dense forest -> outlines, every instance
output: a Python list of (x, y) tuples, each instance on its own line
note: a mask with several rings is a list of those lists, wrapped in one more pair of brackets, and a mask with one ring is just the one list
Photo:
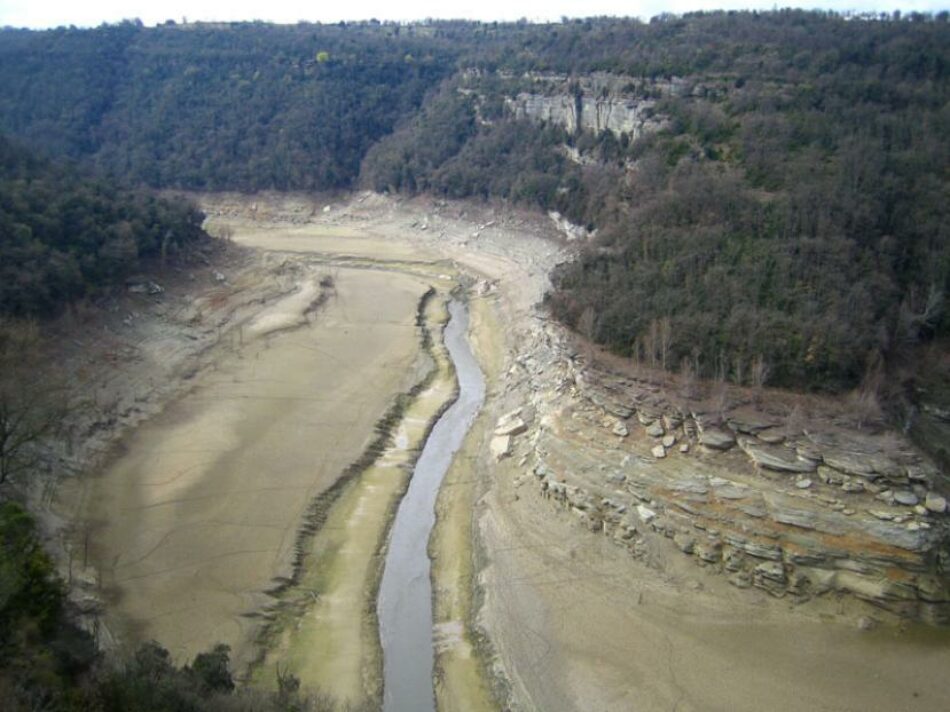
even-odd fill
[[(547, 302), (555, 315), (615, 351), (654, 366), (733, 381), (835, 391), (871, 381), (916, 344), (950, 334), (950, 314), (943, 305), (950, 282), (950, 83), (950, 29), (944, 17), (846, 19), (822, 14), (788, 11), (776, 13), (724, 13), (658, 18), (648, 24), (608, 21), (578, 22), (533, 32), (520, 27), (521, 42), (495, 45), (473, 62), (480, 74), (437, 96), (408, 124), (370, 150), (362, 178), (372, 188), (431, 192), (452, 196), (497, 196), (558, 211), (599, 232), (580, 258), (559, 270)], [(601, 72), (631, 78), (626, 101), (654, 99), (651, 108), (663, 127), (637, 135), (571, 130), (549, 121), (538, 126), (496, 99), (553, 90), (530, 77), (567, 76), (561, 92), (584, 94), (583, 77)], [(659, 90), (674, 76), (682, 80), (677, 91)]]
[(0, 314), (22, 317), (50, 316), (64, 305), (117, 284), (138, 268), (144, 258), (167, 259), (203, 236), (203, 215), (189, 203), (161, 199), (146, 191), (122, 189), (109, 181), (93, 178), (74, 166), (40, 158), (0, 137)]
[[(260, 190), (353, 188), (506, 200), (556, 211), (597, 233), (576, 260), (559, 270), (547, 302), (554, 315), (617, 352), (658, 367), (742, 382), (838, 392), (873, 380), (921, 344), (950, 336), (950, 312), (943, 307), (950, 284), (950, 83), (950, 27), (946, 15), (847, 15), (785, 10), (774, 12), (719, 12), (636, 20), (592, 19), (539, 25), (457, 22), (272, 26), (258, 23), (167, 25), (149, 29), (133, 21), (96, 30), (0, 31), (0, 127), (47, 154), (72, 156), (118, 180), (159, 188)], [(643, 108), (643, 130), (600, 130), (517, 111), (517, 99), (525, 94), (565, 99), (577, 110), (598, 101)]]
[(150, 29), (130, 22), (92, 30), (60, 29), (47, 32), (0, 31), (0, 126), (42, 149), (84, 158), (108, 175), (153, 186), (204, 190), (317, 189), (348, 186), (355, 182), (365, 150), (420, 105), (426, 92), (452, 71), (454, 57), (446, 42), (429, 39), (397, 26), (274, 26), (260, 23), (227, 25), (170, 25)]

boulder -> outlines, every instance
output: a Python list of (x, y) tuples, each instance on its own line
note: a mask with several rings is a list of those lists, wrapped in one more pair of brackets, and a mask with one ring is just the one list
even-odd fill
[(767, 444), (780, 444), (784, 442), (786, 438), (785, 434), (779, 430), (773, 429), (772, 430), (762, 431), (757, 433), (758, 439)]
[(894, 493), (894, 500), (899, 504), (906, 506), (914, 506), (918, 504), (918, 496), (911, 491), (907, 490), (902, 490)]
[(646, 427), (646, 434), (652, 437), (658, 438), (663, 436), (665, 432), (662, 425), (657, 421), (655, 421)]
[(656, 459), (661, 459), (666, 457), (666, 451), (663, 445), (657, 445), (651, 449), (651, 453)]
[(668, 434), (663, 437), (662, 441), (662, 445), (666, 448), (672, 448), (676, 441), (676, 437), (672, 434)]
[(639, 518), (644, 524), (648, 524), (656, 518), (656, 512), (641, 504), (636, 507), (637, 514)]
[(933, 492), (928, 492), (924, 501), (924, 507), (929, 511), (940, 514), (946, 512), (947, 508), (947, 502), (945, 498)]
[(716, 450), (729, 450), (736, 442), (734, 435), (730, 432), (718, 428), (708, 427), (702, 429), (698, 439), (703, 446)]
[(612, 433), (620, 437), (626, 437), (629, 435), (629, 431), (626, 425), (622, 422), (618, 421), (612, 428)]
[(813, 460), (800, 458), (795, 450), (779, 445), (760, 444), (749, 438), (742, 438), (739, 442), (740, 447), (758, 467), (781, 472), (800, 473), (810, 473), (816, 471), (816, 464)]
[(675, 534), (673, 538), (674, 543), (682, 552), (692, 555), (695, 544), (695, 539), (687, 533), (680, 532)]
[(495, 435), (501, 436), (508, 435), (517, 435), (527, 431), (527, 425), (521, 417), (521, 409), (519, 408), (504, 415), (498, 420), (495, 430)]
[(700, 559), (709, 563), (716, 563), (720, 560), (722, 553), (722, 544), (717, 540), (706, 540), (694, 544), (693, 553)]
[(511, 451), (511, 435), (497, 435), (490, 440), (490, 451), (492, 455), (496, 460), (500, 460), (510, 455)]

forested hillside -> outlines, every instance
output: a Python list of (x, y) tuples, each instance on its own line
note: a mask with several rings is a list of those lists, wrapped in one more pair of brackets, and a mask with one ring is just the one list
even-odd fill
[[(363, 177), (375, 189), (422, 190), (453, 196), (495, 195), (557, 211), (598, 232), (592, 246), (557, 274), (549, 303), (555, 315), (616, 351), (656, 366), (739, 382), (838, 390), (874, 377), (909, 346), (949, 333), (950, 322), (943, 298), (950, 286), (950, 184), (946, 167), (950, 164), (950, 32), (945, 18), (850, 20), (812, 13), (784, 12), (767, 14), (724, 13), (638, 22), (583, 22), (520, 33), (520, 41), (471, 57), (473, 69), (402, 129), (370, 150)], [(643, 106), (641, 131), (584, 130), (581, 112), (634, 111)], [(518, 116), (517, 105), (542, 105), (542, 116)]]
[(168, 258), (203, 235), (201, 213), (188, 203), (161, 199), (149, 193), (120, 188), (109, 181), (94, 179), (73, 167), (42, 159), (0, 137), (0, 315), (27, 316), (50, 316), (65, 304), (115, 285), (139, 267), (142, 258)]
[(195, 189), (325, 189), (352, 185), (366, 149), (419, 106), (426, 92), (452, 70), (453, 60), (444, 42), (417, 37), (409, 30), (371, 26), (288, 27), (259, 24), (165, 26), (147, 30), (133, 22), (91, 30), (60, 29), (47, 32), (0, 31), (0, 126), (38, 147), (85, 158), (109, 175), (155, 186)]
[(836, 391), (871, 381), (923, 343), (950, 335), (950, 312), (943, 307), (950, 284), (950, 83), (950, 31), (946, 15), (848, 17), (797, 11), (708, 13), (639, 21), (601, 19), (544, 25), (446, 22), (417, 25), (172, 25), (146, 29), (134, 23), (88, 31), (0, 32), (0, 127), (45, 150), (82, 158), (114, 177), (157, 187), (254, 190), (364, 187), (459, 197), (500, 198), (560, 213), (596, 233), (577, 261), (559, 270), (548, 303), (554, 315), (619, 353), (656, 366), (740, 382)]

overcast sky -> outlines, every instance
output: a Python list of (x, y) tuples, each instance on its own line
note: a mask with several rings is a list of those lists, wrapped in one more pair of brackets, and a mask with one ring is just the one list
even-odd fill
[(445, 0), (349, 0), (342, 2), (304, 2), (295, 0), (100, 0), (0, 0), (0, 26), (43, 28), (66, 25), (91, 26), (137, 17), (150, 26), (168, 19), (196, 21), (227, 20), (264, 20), (289, 24), (302, 20), (328, 22), (371, 19), (404, 21), (431, 18), (461, 18), (487, 20), (555, 20), (563, 16), (580, 17), (603, 15), (622, 15), (648, 18), (663, 12), (679, 13), (701, 9), (766, 8), (791, 6), (816, 7), (839, 10), (890, 11), (894, 9), (936, 12), (950, 7), (950, 0), (821, 0), (776, 3), (751, 0), (571, 0), (464, 0), (449, 2)]

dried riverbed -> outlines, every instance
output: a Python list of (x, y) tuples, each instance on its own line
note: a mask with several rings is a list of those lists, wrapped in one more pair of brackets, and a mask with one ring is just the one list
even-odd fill
[[(500, 414), (534, 402), (533, 394), (550, 386), (555, 403), (570, 403), (570, 394), (535, 362), (543, 317), (535, 309), (550, 268), (566, 254), (540, 218), (482, 207), (361, 195), (341, 203), (295, 196), (205, 198), (212, 228), (228, 227), (237, 243), (300, 272), (265, 291), (251, 280), (231, 289), (244, 306), (219, 324), (221, 345), (210, 345), (180, 394), (126, 438), (102, 477), (86, 480), (87, 537), (92, 552), (110, 603), (105, 621), (126, 644), (155, 636), (181, 658), (220, 640), (233, 643), (240, 662), (253, 662), (256, 684), (273, 685), (277, 663), (343, 700), (381, 702), (381, 660), (374, 606), (390, 518), (427, 430), (454, 390), (438, 337), (426, 348), (422, 333), (440, 334), (450, 291), (461, 279), (472, 277), (470, 341), (487, 379), (487, 402), (447, 475), (437, 503), (438, 521), (429, 549), (433, 559), (437, 702), (440, 710), (539, 709), (556, 710), (617, 709), (942, 709), (940, 686), (949, 657), (945, 636), (911, 632), (889, 622), (873, 631), (857, 630), (851, 603), (824, 597), (797, 607), (756, 590), (737, 590), (660, 542), (649, 560), (636, 559), (539, 493), (532, 473), (534, 429), (554, 412), (524, 412), (532, 430), (514, 439), (509, 457), (496, 461), (488, 445)], [(600, 438), (579, 418), (577, 443)], [(282, 464), (280, 484), (266, 490), (274, 463)], [(287, 397), (275, 404), (262, 396), (274, 387)], [(328, 275), (334, 291), (315, 309)], [(420, 322), (420, 297), (429, 296)]]

